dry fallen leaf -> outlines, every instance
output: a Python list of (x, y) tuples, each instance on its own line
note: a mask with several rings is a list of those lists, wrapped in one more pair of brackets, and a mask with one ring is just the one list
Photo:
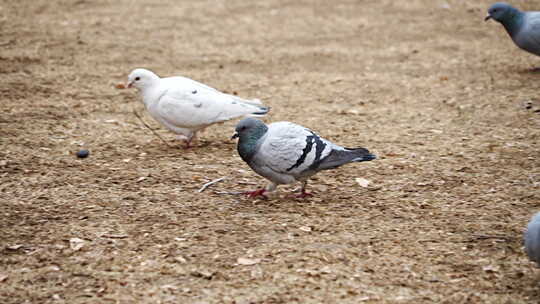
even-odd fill
[(495, 273), (499, 271), (499, 267), (497, 266), (492, 265), (488, 265), (483, 267), (482, 266), (482, 270), (488, 273)]
[(176, 290), (179, 288), (174, 285), (170, 284), (166, 284), (166, 285), (161, 286), (161, 289), (170, 290)]
[(307, 232), (311, 232), (312, 230), (312, 228), (308, 226), (302, 226), (298, 228), (301, 230)]
[(85, 241), (79, 238), (72, 238), (69, 240), (70, 246), (70, 248), (75, 251), (77, 251), (81, 249), (84, 245)]
[(22, 247), (23, 245), (18, 244), (16, 245), (7, 246), (7, 249), (12, 250), (16, 250)]
[(187, 261), (184, 257), (180, 256), (176, 256), (178, 257), (175, 257), (175, 261), (176, 261), (180, 263), (186, 263)]
[(360, 186), (364, 187), (368, 187), (368, 186), (370, 183), (370, 181), (366, 179), (362, 178), (356, 178), (355, 180)]
[(260, 262), (262, 260), (260, 259), (253, 259), (240, 257), (240, 258), (237, 259), (237, 263), (240, 265), (254, 265)]
[(48, 269), (46, 270), (51, 271), (60, 271), (60, 267), (56, 265), (52, 265), (46, 268)]
[(115, 85), (115, 88), (118, 89), (124, 89), (126, 88), (124, 84), (123, 83), (119, 83)]

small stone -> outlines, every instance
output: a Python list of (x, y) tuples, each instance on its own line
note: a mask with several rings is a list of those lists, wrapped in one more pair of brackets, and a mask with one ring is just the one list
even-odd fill
[(89, 150), (83, 149), (81, 150), (79, 150), (76, 154), (77, 157), (80, 158), (84, 158), (88, 157), (90, 153)]

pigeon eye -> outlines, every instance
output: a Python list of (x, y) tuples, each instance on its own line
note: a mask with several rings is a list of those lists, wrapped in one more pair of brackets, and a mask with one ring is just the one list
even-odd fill
[(140, 77), (136, 77), (135, 80), (135, 81), (139, 81), (140, 79)]

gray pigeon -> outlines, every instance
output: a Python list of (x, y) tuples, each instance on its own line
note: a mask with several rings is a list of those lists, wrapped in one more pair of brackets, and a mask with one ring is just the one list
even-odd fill
[(528, 256), (530, 260), (536, 262), (540, 268), (540, 212), (533, 216), (528, 224), (527, 229), (524, 234), (525, 244), (525, 249)]
[(265, 191), (274, 191), (279, 184), (289, 184), (298, 181), (302, 182), (301, 194), (297, 197), (305, 197), (311, 195), (305, 191), (307, 184), (307, 179), (321, 170), (332, 169), (351, 162), (372, 161), (377, 157), (364, 148), (344, 148), (322, 138), (312, 131), (302, 126), (289, 122), (277, 122), (267, 125), (261, 121), (253, 118), (245, 118), (237, 124), (233, 138), (239, 138), (237, 149), (240, 156), (255, 172), (272, 182), (266, 188), (244, 193), (251, 197), (264, 196)]
[(493, 19), (501, 23), (517, 46), (522, 49), (533, 54), (540, 56), (540, 12), (535, 11), (523, 12), (506, 3), (499, 2), (492, 5), (489, 9), (485, 21)]

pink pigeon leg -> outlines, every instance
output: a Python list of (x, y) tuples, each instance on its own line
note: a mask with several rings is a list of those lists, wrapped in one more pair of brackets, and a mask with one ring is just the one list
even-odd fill
[(303, 181), (305, 182), (302, 182), (301, 193), (296, 195), (297, 198), (304, 198), (309, 197), (314, 195), (311, 193), (306, 192), (305, 188), (307, 187), (307, 181)]
[(247, 195), (247, 197), (251, 198), (255, 198), (259, 196), (261, 196), (266, 199), (267, 198), (269, 198), (264, 194), (267, 190), (263, 188), (252, 191), (248, 191), (241, 193)]

